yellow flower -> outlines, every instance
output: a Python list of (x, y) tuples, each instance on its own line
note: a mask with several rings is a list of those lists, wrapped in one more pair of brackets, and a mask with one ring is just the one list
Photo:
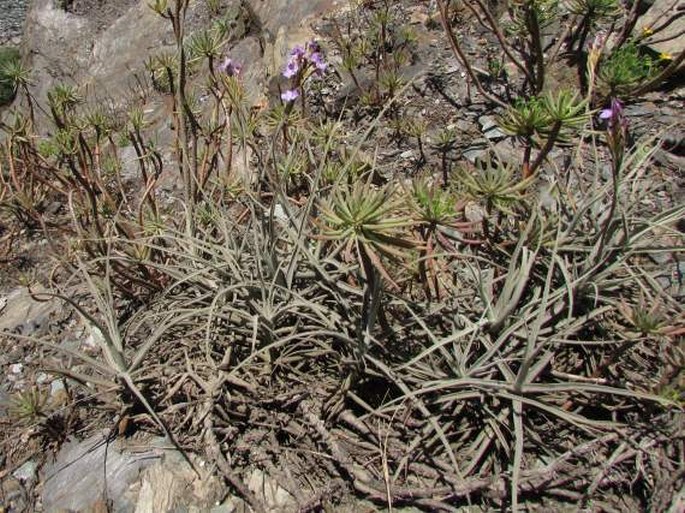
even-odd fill
[(659, 55), (659, 60), (665, 60), (669, 61), (673, 59), (673, 57), (670, 53), (666, 52), (661, 52)]
[(642, 28), (642, 35), (643, 37), (647, 37), (653, 34), (653, 31), (651, 27), (647, 26), (646, 26)]

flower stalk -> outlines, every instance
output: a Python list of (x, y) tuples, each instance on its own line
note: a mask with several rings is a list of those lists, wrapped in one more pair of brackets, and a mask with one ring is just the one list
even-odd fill
[(617, 98), (612, 98), (611, 102), (609, 107), (604, 109), (600, 112), (599, 117), (606, 122), (606, 134), (608, 147), (611, 157), (611, 162), (613, 191), (609, 213), (605, 224), (602, 231), (600, 247), (605, 247), (616, 210), (618, 202), (620, 175), (624, 157), (626, 144), (628, 133), (628, 121), (624, 113), (624, 104)]

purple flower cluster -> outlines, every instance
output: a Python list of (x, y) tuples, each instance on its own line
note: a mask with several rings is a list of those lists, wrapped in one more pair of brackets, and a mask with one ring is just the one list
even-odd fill
[(291, 50), (290, 55), (282, 74), (286, 78), (291, 79), (291, 88), (281, 94), (281, 99), (286, 102), (291, 102), (299, 97), (299, 88), (309, 72), (315, 76), (322, 77), (328, 66), (323, 57), (319, 43), (314, 40), (307, 42), (305, 46), (297, 45)]
[(295, 100), (299, 97), (299, 93), (297, 89), (288, 89), (281, 94), (281, 99), (287, 103)]
[(222, 63), (217, 66), (218, 71), (227, 75), (231, 77), (236, 77), (240, 75), (242, 69), (242, 65), (228, 57), (226, 57)]

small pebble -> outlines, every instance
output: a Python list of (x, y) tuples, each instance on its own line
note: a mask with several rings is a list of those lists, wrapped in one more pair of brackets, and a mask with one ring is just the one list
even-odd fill
[(29, 460), (17, 469), (12, 475), (20, 481), (25, 482), (31, 482), (35, 480), (37, 472), (37, 465), (35, 461)]

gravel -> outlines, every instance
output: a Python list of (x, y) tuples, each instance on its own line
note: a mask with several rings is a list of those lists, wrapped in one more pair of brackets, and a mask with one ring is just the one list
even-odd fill
[(0, 0), (0, 45), (19, 45), (24, 29), (24, 23), (29, 4), (29, 0)]

